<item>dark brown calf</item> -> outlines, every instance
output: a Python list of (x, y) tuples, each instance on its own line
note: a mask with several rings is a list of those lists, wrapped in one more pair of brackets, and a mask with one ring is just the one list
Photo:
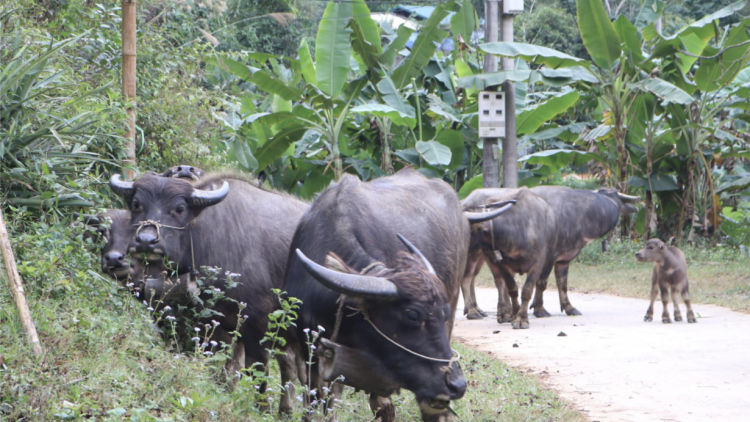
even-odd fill
[(650, 239), (642, 250), (636, 253), (636, 258), (641, 262), (654, 262), (650, 305), (644, 318), (644, 322), (651, 322), (653, 318), (653, 308), (657, 293), (657, 285), (661, 294), (663, 306), (662, 323), (672, 323), (668, 311), (668, 303), (671, 289), (671, 296), (674, 303), (674, 321), (682, 321), (677, 298), (677, 291), (681, 294), (686, 306), (688, 324), (697, 322), (691, 307), (685, 257), (681, 250), (676, 247), (667, 247), (660, 239)]

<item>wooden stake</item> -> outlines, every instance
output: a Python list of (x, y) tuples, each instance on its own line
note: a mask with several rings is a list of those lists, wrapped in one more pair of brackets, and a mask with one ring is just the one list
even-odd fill
[(9, 282), (11, 292), (15, 300), (21, 322), (27, 337), (32, 345), (33, 351), (37, 359), (41, 357), (43, 352), (28, 306), (21, 279), (16, 266), (14, 254), (13, 253), (1, 208), (0, 209), (0, 247)]
[(126, 146), (126, 157), (123, 162), (127, 179), (132, 180), (134, 176), (136, 135), (136, 0), (122, 0), (122, 91), (125, 101), (130, 105), (127, 109), (128, 121), (128, 128), (126, 136), (127, 141)]

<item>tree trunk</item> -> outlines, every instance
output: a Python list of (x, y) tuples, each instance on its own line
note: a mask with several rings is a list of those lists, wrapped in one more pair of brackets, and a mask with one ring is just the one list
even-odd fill
[(136, 0), (122, 0), (122, 93), (127, 105), (128, 125), (126, 135), (126, 158), (123, 159), (123, 166), (125, 170), (126, 177), (130, 180), (134, 179), (135, 159), (136, 114)]

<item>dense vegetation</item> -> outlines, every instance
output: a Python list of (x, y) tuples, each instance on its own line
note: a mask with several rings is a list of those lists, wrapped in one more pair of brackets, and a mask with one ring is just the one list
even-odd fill
[[(141, 0), (138, 11), (138, 108), (137, 155), (140, 172), (187, 163), (209, 170), (229, 168), (256, 173), (267, 185), (309, 199), (346, 171), (367, 180), (413, 165), (429, 177), (442, 178), (463, 195), (481, 185), (482, 153), (477, 134), (477, 91), (516, 81), (521, 184), (564, 183), (585, 189), (607, 184), (646, 198), (642, 213), (626, 226), (630, 235), (674, 237), (679, 241), (708, 237), (705, 247), (720, 242), (735, 246), (750, 244), (750, 224), (747, 113), (750, 46), (744, 0), (728, 6), (726, 1), (552, 0), (526, 1), (526, 13), (516, 18), (516, 44), (467, 45), (483, 11), (483, 1), (442, 1), (419, 31), (374, 24), (365, 1)], [(120, 2), (109, 0), (6, 0), (0, 6), (0, 193), (22, 273), (47, 356), (35, 363), (27, 355), (9, 293), (0, 288), (0, 351), (9, 366), (0, 368), (0, 419), (195, 420), (244, 420), (254, 409), (252, 382), (230, 392), (219, 381), (224, 354), (208, 357), (184, 352), (178, 341), (164, 340), (146, 307), (132, 301), (124, 290), (97, 273), (97, 246), (78, 228), (70, 227), (70, 211), (117, 206), (105, 185), (110, 174), (120, 172), (126, 105), (120, 93)], [(578, 418), (551, 395), (500, 364), (467, 351), (472, 395), (457, 406), (459, 413), (492, 420), (495, 415), (471, 405), (472, 400), (519, 420)], [(486, 53), (516, 58), (517, 70), (482, 76), (480, 66)], [(347, 419), (367, 414), (365, 398), (347, 399)], [(408, 394), (397, 400), (400, 414), (416, 415)], [(437, 48), (447, 36), (455, 39), (453, 52)], [(597, 34), (579, 23), (596, 21), (603, 30)], [(391, 6), (372, 1), (371, 10), (386, 11)], [(401, 54), (410, 37), (414, 43), (408, 54)], [(490, 366), (494, 375), (486, 379), (481, 368)], [(721, 255), (723, 260), (740, 256), (736, 251)]]

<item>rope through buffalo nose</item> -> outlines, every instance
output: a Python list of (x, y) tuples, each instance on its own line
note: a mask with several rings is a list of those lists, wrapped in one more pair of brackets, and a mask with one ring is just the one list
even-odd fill
[(156, 240), (160, 240), (160, 228), (162, 227), (174, 229), (179, 230), (183, 230), (188, 226), (179, 227), (171, 226), (163, 224), (156, 220), (145, 220), (133, 225), (138, 227), (135, 234), (137, 236), (142, 228), (149, 226), (152, 226), (156, 228), (157, 235)]

